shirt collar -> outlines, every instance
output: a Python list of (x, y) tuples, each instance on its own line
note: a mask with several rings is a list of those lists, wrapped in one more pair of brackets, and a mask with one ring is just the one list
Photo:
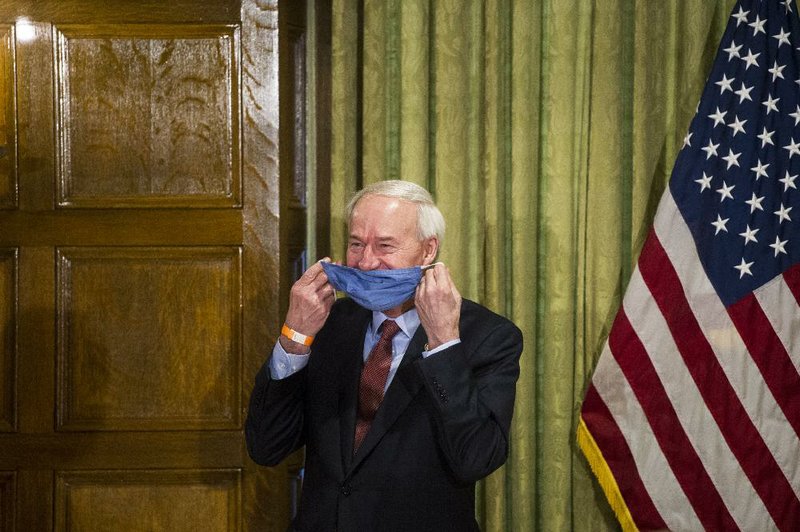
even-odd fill
[(420, 324), (420, 320), (416, 308), (412, 308), (394, 319), (387, 316), (382, 312), (378, 311), (373, 311), (372, 321), (370, 328), (370, 333), (374, 336), (378, 334), (378, 329), (385, 319), (389, 319), (393, 320), (397, 323), (401, 330), (409, 339), (413, 337)]

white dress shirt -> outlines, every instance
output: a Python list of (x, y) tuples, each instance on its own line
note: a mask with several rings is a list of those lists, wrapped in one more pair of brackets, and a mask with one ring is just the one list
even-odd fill
[[(388, 388), (413, 337), (420, 325), (420, 320), (415, 307), (395, 318), (391, 318), (378, 311), (373, 311), (372, 319), (365, 336), (363, 351), (363, 360), (366, 361), (372, 349), (380, 337), (379, 326), (387, 319), (393, 319), (401, 329), (392, 339), (392, 360), (384, 391)], [(273, 348), (269, 369), (271, 377), (278, 380), (288, 377), (305, 367), (308, 362), (311, 353), (305, 354), (291, 354), (286, 352), (278, 341)], [(429, 351), (423, 351), (422, 356), (426, 358), (460, 342), (460, 339), (454, 339)]]

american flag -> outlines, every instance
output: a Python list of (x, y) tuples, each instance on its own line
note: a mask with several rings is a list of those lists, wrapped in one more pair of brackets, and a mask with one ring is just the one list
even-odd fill
[(800, 530), (800, 254), (800, 25), (794, 0), (741, 0), (735, 5), (700, 102), (663, 197), (582, 405), (577, 439), (624, 528), (686, 530)]

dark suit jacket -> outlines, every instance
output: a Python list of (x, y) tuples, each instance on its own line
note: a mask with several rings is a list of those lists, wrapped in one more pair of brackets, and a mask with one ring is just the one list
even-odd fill
[(293, 525), (296, 530), (345, 531), (409, 531), (478, 530), (474, 515), (474, 484), (504, 463), (508, 453), (508, 434), (512, 416), (522, 343), (521, 331), (508, 320), (471, 301), (463, 300), (460, 327), (461, 343), (424, 359), (420, 356), (427, 338), (421, 325), (412, 340), (361, 447), (354, 456), (352, 452), (365, 333), (372, 314), (349, 299), (337, 300), (326, 323), (315, 339), (307, 367), (286, 379), (272, 380), (266, 362), (257, 375), (246, 422), (246, 441), (251, 458), (262, 465), (275, 465), (299, 447), (306, 444), (306, 468), (299, 511)]

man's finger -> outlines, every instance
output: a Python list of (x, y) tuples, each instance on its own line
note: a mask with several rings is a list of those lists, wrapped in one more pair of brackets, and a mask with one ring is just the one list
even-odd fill
[[(321, 281), (320, 285), (327, 283), (328, 279), (324, 272), (321, 262), (326, 260), (331, 261), (327, 257), (320, 261), (316, 262), (304, 272), (298, 281), (305, 285), (311, 285)], [(320, 280), (320, 274), (324, 274)]]
[(326, 299), (331, 298), (335, 300), (336, 298), (336, 290), (331, 284), (327, 283), (322, 285), (317, 290), (321, 292), (321, 298)]

